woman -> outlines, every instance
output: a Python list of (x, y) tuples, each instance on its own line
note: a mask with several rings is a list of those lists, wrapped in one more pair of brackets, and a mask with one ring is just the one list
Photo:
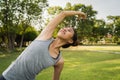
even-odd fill
[(75, 32), (73, 28), (72, 27), (68, 27), (60, 29), (55, 40), (54, 38), (53, 40), (52, 35), (55, 29), (58, 25), (65, 17), (70, 16), (77, 15), (85, 19), (85, 14), (83, 12), (75, 11), (63, 11), (57, 15), (54, 19), (49, 22), (47, 26), (35, 40), (29, 45), (15, 61), (3, 72), (1, 77), (0, 80), (35, 80), (35, 76), (44, 69), (50, 66), (52, 66), (54, 67), (54, 71), (53, 80), (59, 80), (60, 74), (62, 70), (64, 63), (63, 59), (60, 52), (60, 47), (62, 47), (66, 48), (72, 45), (76, 45), (75, 44), (77, 40), (77, 37)]

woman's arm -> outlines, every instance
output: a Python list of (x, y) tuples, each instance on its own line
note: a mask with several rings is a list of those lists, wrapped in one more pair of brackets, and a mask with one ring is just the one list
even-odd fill
[(55, 29), (58, 25), (59, 23), (60, 25), (60, 21), (61, 23), (63, 19), (68, 16), (78, 15), (78, 16), (83, 18), (84, 20), (86, 17), (86, 16), (83, 12), (77, 11), (63, 11), (60, 13), (55, 17), (51, 20), (45, 28), (44, 30), (43, 28), (43, 31), (41, 33), (36, 39), (41, 40), (46, 40), (51, 38), (53, 33)]
[(60, 76), (62, 70), (64, 65), (64, 61), (62, 57), (55, 66), (54, 64), (54, 71), (53, 80), (59, 80)]

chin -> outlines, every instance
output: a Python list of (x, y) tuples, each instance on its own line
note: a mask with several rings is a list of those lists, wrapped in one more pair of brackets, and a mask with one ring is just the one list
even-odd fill
[(57, 38), (64, 39), (66, 39), (63, 37), (65, 36), (61, 34), (57, 34)]

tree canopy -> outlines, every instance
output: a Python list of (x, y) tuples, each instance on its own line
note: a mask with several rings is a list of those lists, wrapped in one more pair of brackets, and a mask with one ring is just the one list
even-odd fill
[[(18, 26), (19, 26), (23, 21), (25, 25), (21, 26), (24, 28), (23, 31), (23, 36), (26, 28), (27, 29), (28, 26), (26, 25), (31, 25), (31, 22), (36, 19), (40, 19), (41, 17), (42, 8), (45, 6), (46, 6), (46, 0), (0, 0), (0, 24), (1, 30), (0, 32), (5, 34), (4, 35), (3, 37), (2, 35), (2, 42), (6, 43), (6, 45), (9, 50), (13, 50), (14, 48), (14, 44), (16, 36), (16, 35), (19, 31), (20, 30)], [(22, 36), (21, 43), (23, 39), (23, 38)], [(4, 40), (5, 39), (7, 40)]]

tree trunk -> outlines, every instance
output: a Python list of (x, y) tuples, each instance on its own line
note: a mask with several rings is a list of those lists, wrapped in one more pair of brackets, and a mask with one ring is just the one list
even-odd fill
[(18, 48), (22, 48), (24, 37), (25, 32), (28, 26), (26, 25), (28, 24), (22, 24), (24, 28), (23, 33), (21, 38), (20, 47)]
[(9, 33), (8, 35), (8, 47), (10, 51), (13, 50), (12, 43), (11, 44), (12, 40), (11, 42), (11, 37)]
[(15, 39), (15, 35), (9, 34), (8, 35), (8, 46), (10, 51), (14, 50), (15, 49), (14, 45)]
[(23, 41), (24, 37), (24, 33), (21, 38), (20, 47), (18, 48), (22, 48)]

